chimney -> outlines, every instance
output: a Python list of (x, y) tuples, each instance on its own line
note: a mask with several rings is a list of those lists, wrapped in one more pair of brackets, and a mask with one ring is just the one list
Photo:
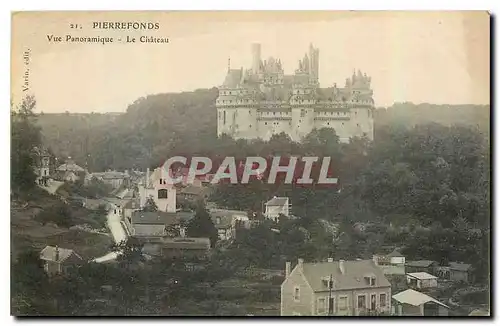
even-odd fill
[(339, 260), (339, 268), (341, 273), (344, 274), (345, 274), (345, 261), (343, 260)]
[(286, 262), (285, 273), (285, 277), (288, 278), (291, 272), (291, 262), (286, 261), (288, 262)]
[(373, 259), (372, 257), (373, 262), (377, 267), (378, 265), (378, 256), (377, 255), (373, 255)]
[(60, 257), (59, 253), (59, 249), (57, 245), (55, 247), (55, 260), (56, 262), (59, 261), (59, 255)]
[(329, 258), (328, 257), (327, 262), (332, 263), (334, 261), (333, 258)]

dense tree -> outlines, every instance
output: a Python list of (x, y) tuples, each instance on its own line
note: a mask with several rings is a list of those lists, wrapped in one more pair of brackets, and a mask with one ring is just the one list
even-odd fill
[(11, 286), (12, 308), (12, 313), (17, 316), (50, 315), (56, 312), (50, 300), (50, 296), (48, 292), (50, 288), (48, 279), (43, 268), (43, 264), (39, 257), (39, 252), (30, 249), (21, 253), (16, 261), (12, 264), (11, 271)]
[(49, 223), (50, 222), (55, 224), (61, 227), (68, 227), (73, 225), (72, 214), (71, 210), (67, 204), (59, 200), (55, 205), (41, 211), (36, 215), (35, 219), (43, 224)]
[(218, 233), (212, 221), (209, 213), (201, 202), (197, 206), (195, 217), (189, 221), (186, 230), (186, 232), (189, 237), (205, 237), (210, 239), (212, 248), (215, 245), (218, 239)]
[(34, 113), (36, 102), (35, 98), (29, 95), (23, 99), (21, 104), (15, 108), (11, 107), (11, 189), (18, 193), (28, 191), (35, 186), (36, 176), (34, 168), (36, 163), (37, 155), (35, 148), (40, 146), (41, 140), (40, 128), (35, 124), (36, 116)]
[(156, 203), (152, 197), (148, 197), (143, 209), (144, 212), (156, 212), (158, 211), (158, 207), (157, 207)]

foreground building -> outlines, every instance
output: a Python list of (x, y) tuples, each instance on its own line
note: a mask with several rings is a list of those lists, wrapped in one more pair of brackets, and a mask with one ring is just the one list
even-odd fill
[(40, 253), (40, 258), (43, 262), (45, 272), (50, 276), (58, 274), (64, 274), (68, 272), (68, 270), (81, 264), (83, 261), (82, 257), (74, 251), (70, 249), (48, 246), (46, 246)]
[(291, 262), (286, 262), (285, 280), (281, 286), (281, 316), (301, 315), (306, 316), (356, 316), (370, 314), (389, 314), (391, 310), (391, 285), (375, 261), (371, 260), (343, 261), (334, 261), (330, 258), (327, 262), (315, 263), (306, 263), (300, 258), (297, 265), (291, 271)]
[(430, 296), (412, 289), (409, 289), (392, 296), (394, 302), (393, 309), (393, 315), (400, 316), (448, 316), (450, 308), (446, 305), (431, 297)]
[(217, 112), (217, 129), (218, 135), (226, 134), (236, 138), (252, 139), (259, 138), (266, 140), (276, 134), (284, 133), (290, 136), (292, 140), (299, 141), (314, 129), (327, 128), (334, 128), (341, 141), (348, 142), (350, 137), (366, 135), (369, 139), (373, 139), (373, 113), (374, 109), (373, 92), (371, 88), (371, 78), (359, 71), (346, 80), (343, 89), (335, 84), (326, 88), (319, 88), (319, 50), (310, 45), (309, 51), (300, 62), (293, 75), (285, 75), (280, 59), (271, 58), (261, 61), (261, 44), (253, 44), (252, 49), (252, 69), (229, 69), (223, 85), (219, 87), (219, 95), (216, 101)]
[(174, 258), (188, 258), (205, 259), (209, 254), (211, 244), (210, 243), (210, 239), (206, 238), (195, 238), (179, 237), (173, 238), (164, 236), (162, 237), (146, 237), (139, 239), (143, 244), (142, 252), (154, 257)]

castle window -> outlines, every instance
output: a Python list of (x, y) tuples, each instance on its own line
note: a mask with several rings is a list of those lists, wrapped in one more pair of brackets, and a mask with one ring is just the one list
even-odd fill
[(223, 123), (225, 126), (226, 122), (226, 111), (224, 111), (223, 114)]
[(249, 110), (249, 114), (251, 114), (251, 110)]
[(360, 126), (358, 122), (357, 127), (359, 127)]
[(168, 198), (168, 191), (165, 189), (159, 189), (158, 192), (158, 199), (164, 199)]
[(327, 125), (330, 125), (329, 121), (328, 123), (327, 121)]
[(276, 112), (273, 112), (274, 117), (276, 114)]
[(250, 128), (253, 126), (250, 124), (249, 127)]
[(344, 122), (342, 122), (342, 126), (344, 126)]
[(266, 125), (269, 123), (265, 122), (265, 126)]

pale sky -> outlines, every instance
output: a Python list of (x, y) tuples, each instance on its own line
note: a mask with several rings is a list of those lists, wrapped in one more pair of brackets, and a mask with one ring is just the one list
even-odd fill
[[(39, 112), (122, 112), (138, 98), (150, 94), (188, 91), (219, 86), (224, 79), (230, 57), (232, 68), (251, 68), (251, 43), (261, 43), (263, 60), (271, 56), (281, 59), (286, 74), (292, 74), (311, 43), (319, 49), (319, 79), (322, 87), (329, 87), (336, 83), (341, 88), (356, 67), (371, 76), (376, 106), (388, 106), (396, 102), (410, 101), (415, 103), (456, 104), (489, 104), (489, 15), (485, 12), (356, 12), (265, 13), (259, 12), (153, 13), (130, 13), (26, 13), (13, 15), (12, 86), (13, 101), (18, 103), (22, 93), (23, 75), (26, 67), (22, 61), (22, 53), (27, 48), (31, 49), (29, 68), (29, 92), (36, 96)], [(118, 37), (148, 35), (169, 38), (170, 44), (49, 44), (46, 34), (85, 36), (109, 36)], [(160, 31), (96, 31), (91, 28), (92, 21), (145, 21), (160, 22)], [(70, 23), (83, 25), (83, 29), (75, 32), (68, 27)]]

